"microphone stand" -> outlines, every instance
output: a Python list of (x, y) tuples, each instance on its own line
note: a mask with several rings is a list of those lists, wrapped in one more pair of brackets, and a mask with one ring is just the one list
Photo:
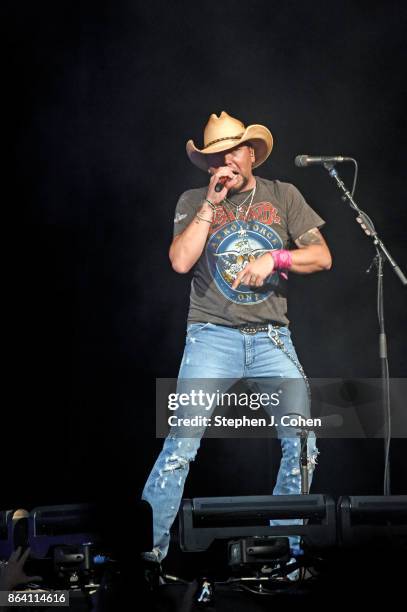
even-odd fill
[[(300, 445), (299, 464), (301, 487), (301, 494), (309, 494), (309, 490), (310, 486), (309, 482), (308, 463), (308, 439), (309, 431), (313, 431), (311, 427), (303, 426), (296, 431), (296, 436), (300, 438)], [(285, 416), (299, 417), (303, 417), (303, 415), (298, 413), (289, 413)]]
[(308, 446), (307, 442), (308, 438), (308, 431), (305, 429), (301, 429), (300, 434), (300, 463), (301, 485), (301, 494), (309, 495), (309, 486), (308, 463)]
[(385, 418), (384, 435), (384, 495), (390, 495), (390, 462), (389, 458), (391, 437), (391, 422), (390, 391), (388, 358), (384, 319), (383, 278), (383, 264), (387, 260), (403, 285), (407, 286), (407, 279), (403, 272), (392, 257), (377, 233), (373, 223), (369, 216), (360, 209), (338, 174), (333, 162), (324, 162), (324, 166), (343, 194), (342, 200), (347, 202), (358, 214), (357, 221), (366, 235), (372, 239), (376, 252), (367, 273), (371, 271), (373, 265), (377, 270), (377, 307), (379, 326), (379, 355), (381, 366), (382, 392), (382, 400)]

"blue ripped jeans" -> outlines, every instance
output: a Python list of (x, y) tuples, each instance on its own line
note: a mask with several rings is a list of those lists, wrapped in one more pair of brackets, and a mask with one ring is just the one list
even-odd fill
[[(238, 329), (207, 323), (193, 323), (188, 326), (186, 344), (178, 378), (178, 391), (186, 379), (216, 379), (215, 387), (220, 390), (221, 381), (226, 379), (259, 378), (265, 380), (278, 377), (296, 379), (295, 392), (285, 413), (298, 413), (308, 417), (310, 408), (307, 388), (298, 367), (298, 360), (288, 327), (279, 328), (277, 332), (291, 358), (272, 341), (277, 329), (270, 325), (268, 330), (251, 335), (241, 333)], [(170, 431), (143, 490), (142, 498), (151, 504), (153, 511), (153, 527), (154, 549), (151, 557), (161, 561), (167, 554), (170, 538), (170, 529), (176, 517), (182, 498), (185, 483), (189, 470), (190, 462), (195, 459), (205, 429), (190, 434)], [(300, 441), (292, 432), (289, 436), (277, 427), (277, 434), (280, 439), (282, 455), (273, 495), (301, 494), (301, 481), (299, 465)], [(315, 441), (315, 436), (312, 432), (308, 438), (308, 469), (310, 486), (318, 452)], [(292, 536), (289, 541), (294, 554), (299, 553), (299, 536)], [(301, 523), (301, 520), (272, 520), (271, 525)], [(260, 386), (264, 391), (262, 382)]]

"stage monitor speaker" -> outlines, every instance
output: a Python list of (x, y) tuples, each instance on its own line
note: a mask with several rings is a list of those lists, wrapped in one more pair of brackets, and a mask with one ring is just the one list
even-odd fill
[[(206, 551), (214, 540), (226, 540), (251, 536), (273, 536), (286, 537), (292, 535), (298, 535), (302, 537), (306, 545), (312, 548), (325, 548), (334, 546), (336, 542), (336, 522), (335, 501), (328, 495), (318, 495), (257, 496), (237, 497), (217, 497), (186, 499), (182, 500), (179, 518), (180, 546), (183, 551)], [(301, 519), (302, 524), (294, 525), (269, 526), (271, 519)]]
[(119, 504), (115, 509), (112, 504), (71, 504), (35, 507), (31, 512), (21, 509), (0, 511), (0, 559), (7, 560), (17, 546), (30, 546), (32, 558), (42, 559), (52, 557), (52, 549), (59, 546), (79, 546), (91, 542), (96, 545), (100, 545), (108, 551), (122, 540), (123, 548), (127, 546), (137, 553), (153, 549), (153, 523), (151, 506), (144, 500), (135, 500), (131, 507), (124, 507)]
[(394, 548), (407, 550), (407, 495), (391, 496), (344, 496), (339, 498), (337, 511), (338, 523), (338, 533), (340, 544), (345, 548), (366, 546), (380, 548)]
[(43, 558), (48, 556), (51, 549), (57, 546), (66, 545), (78, 546), (88, 542), (98, 543), (98, 535), (95, 531), (92, 519), (94, 508), (92, 504), (65, 504), (67, 505), (43, 506), (34, 508), (30, 513), (29, 530), (29, 541), (31, 549), (31, 557)]
[(151, 506), (144, 500), (134, 502), (133, 507), (124, 509), (119, 503), (116, 509), (113, 505), (93, 504), (73, 504), (37, 507), (31, 511), (29, 519), (29, 540), (32, 557), (43, 558), (49, 556), (50, 550), (54, 547), (63, 545), (78, 546), (89, 542), (109, 548), (110, 546), (117, 550), (129, 547), (136, 552), (147, 551), (153, 549), (153, 537), (152, 514)]

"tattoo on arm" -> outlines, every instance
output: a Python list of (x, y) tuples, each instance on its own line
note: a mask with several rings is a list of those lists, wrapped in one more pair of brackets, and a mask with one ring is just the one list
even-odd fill
[(323, 245), (324, 243), (322, 236), (317, 228), (313, 228), (298, 237), (295, 241), (296, 245), (300, 248), (305, 247), (311, 245)]

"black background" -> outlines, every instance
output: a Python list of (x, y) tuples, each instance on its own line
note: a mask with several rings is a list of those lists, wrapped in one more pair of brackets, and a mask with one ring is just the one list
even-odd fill
[[(204, 185), (208, 178), (185, 157), (185, 141), (192, 137), (199, 146), (209, 114), (224, 110), (247, 123), (267, 124), (275, 139), (273, 154), (257, 172), (260, 176), (293, 182), (327, 223), (324, 232), (335, 261), (331, 272), (290, 278), (289, 314), (298, 354), (309, 376), (379, 377), (375, 274), (366, 275), (374, 250), (323, 168), (297, 169), (292, 162), (296, 154), (338, 154), (355, 156), (361, 168), (355, 199), (372, 216), (389, 250), (406, 272), (405, 128), (406, 11), (404, 2), (280, 2), (256, 0), (249, 2), (100, 2), (23, 2), (3, 4), (7, 62), (3, 74), (4, 96), (11, 104), (2, 118), (14, 141), (8, 152), (13, 171), (5, 178), (5, 202), (17, 217), (8, 259), (14, 280), (10, 292), (11, 316), (5, 323), (13, 338), (5, 356), (12, 373), (4, 407), (2, 508), (139, 496), (162, 442), (155, 439), (155, 377), (176, 377), (183, 349), (190, 277), (173, 273), (168, 260), (174, 206), (182, 190)], [(262, 440), (205, 441), (186, 485), (186, 496), (270, 493), (278, 466), (278, 445)], [(335, 494), (380, 494), (382, 487), (382, 441), (320, 441), (320, 465), (314, 479), (313, 491)], [(405, 290), (386, 265), (385, 304), (391, 376), (405, 376)], [(392, 458), (393, 493), (405, 493), (405, 440), (394, 440)], [(350, 186), (351, 169), (340, 165), (340, 173)]]

